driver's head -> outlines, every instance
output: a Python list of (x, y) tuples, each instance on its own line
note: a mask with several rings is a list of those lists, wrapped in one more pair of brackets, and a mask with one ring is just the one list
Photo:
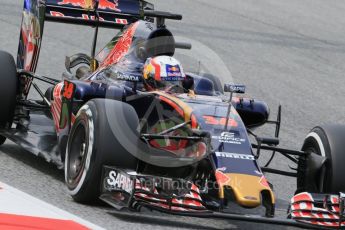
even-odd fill
[(143, 71), (143, 81), (146, 89), (150, 91), (155, 90), (166, 89), (173, 86), (178, 86), (182, 87), (182, 82), (186, 76), (181, 65), (179, 61), (172, 57), (168, 56), (159, 56), (152, 58), (148, 58), (145, 63)]

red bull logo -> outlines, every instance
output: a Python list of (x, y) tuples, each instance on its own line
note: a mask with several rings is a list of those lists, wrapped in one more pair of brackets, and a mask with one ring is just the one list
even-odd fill
[(118, 6), (118, 0), (99, 0), (99, 7), (97, 8), (102, 9), (108, 9), (116, 11), (121, 11), (117, 8)]
[(61, 0), (63, 1), (57, 3), (60, 5), (73, 5), (71, 6), (86, 8), (86, 7), (91, 5), (90, 0)]
[[(173, 66), (171, 65), (167, 65), (166, 67), (167, 77), (182, 77), (182, 74), (180, 69), (178, 65)], [(172, 81), (178, 80), (176, 79), (172, 79)]]
[(180, 70), (176, 67), (172, 67), (168, 70), (174, 72), (178, 71)]
[(175, 66), (167, 65), (167, 72), (180, 72), (180, 68), (177, 66)]
[[(82, 8), (89, 9), (94, 5), (94, 0), (63, 0), (57, 3), (60, 5), (69, 5)], [(98, 9), (106, 10), (107, 9), (115, 11), (120, 11), (118, 8), (118, 0), (99, 0), (99, 4)]]

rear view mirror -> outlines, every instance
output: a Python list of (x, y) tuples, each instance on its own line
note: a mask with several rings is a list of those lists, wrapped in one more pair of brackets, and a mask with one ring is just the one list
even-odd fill
[(243, 94), (245, 93), (246, 86), (245, 85), (233, 84), (225, 84), (224, 87), (224, 92), (236, 93)]

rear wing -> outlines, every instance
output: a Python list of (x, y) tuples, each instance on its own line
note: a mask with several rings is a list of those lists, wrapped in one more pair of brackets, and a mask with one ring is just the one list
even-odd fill
[(127, 25), (132, 23), (143, 17), (144, 10), (153, 10), (153, 5), (142, 0), (99, 0), (98, 10), (99, 16), (99, 23), (95, 19), (95, 13), (92, 7), (95, 0), (24, 0), (24, 4), (17, 61), (17, 68), (33, 72), (35, 72), (37, 65), (43, 33), (44, 23), (46, 21), (95, 26), (97, 22), (99, 27), (107, 27), (120, 29)]
[[(96, 21), (92, 19), (96, 18), (92, 9), (92, 0), (46, 0), (45, 13), (45, 20), (50, 21), (67, 23), (89, 25), (95, 25)], [(137, 0), (99, 0), (98, 12), (100, 17), (100, 21), (99, 26), (102, 27), (121, 28), (125, 25), (129, 24), (139, 19), (140, 17), (142, 7), (145, 3), (141, 1)]]

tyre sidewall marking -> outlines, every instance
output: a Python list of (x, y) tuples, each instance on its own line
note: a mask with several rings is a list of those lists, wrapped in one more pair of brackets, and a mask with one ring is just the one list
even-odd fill
[[(72, 195), (76, 195), (81, 189), (85, 181), (90, 166), (92, 154), (94, 141), (94, 128), (93, 117), (92, 112), (89, 106), (90, 105), (85, 104), (87, 105), (82, 106), (78, 113), (76, 117), (78, 118), (82, 112), (86, 114), (87, 115), (89, 132), (88, 130), (88, 149), (85, 164), (82, 175), (78, 184), (75, 189), (71, 190), (68, 192)], [(68, 165), (69, 159), (68, 161), (69, 156), (68, 155), (69, 145), (69, 141), (68, 140), (68, 145), (66, 149), (65, 174), (65, 178), (66, 184), (68, 180), (67, 175)]]
[(307, 140), (310, 136), (310, 138), (314, 138), (318, 144), (320, 149), (320, 153), (322, 157), (326, 157), (325, 149), (322, 141), (320, 136), (316, 132), (313, 132), (309, 133), (306, 137)]

